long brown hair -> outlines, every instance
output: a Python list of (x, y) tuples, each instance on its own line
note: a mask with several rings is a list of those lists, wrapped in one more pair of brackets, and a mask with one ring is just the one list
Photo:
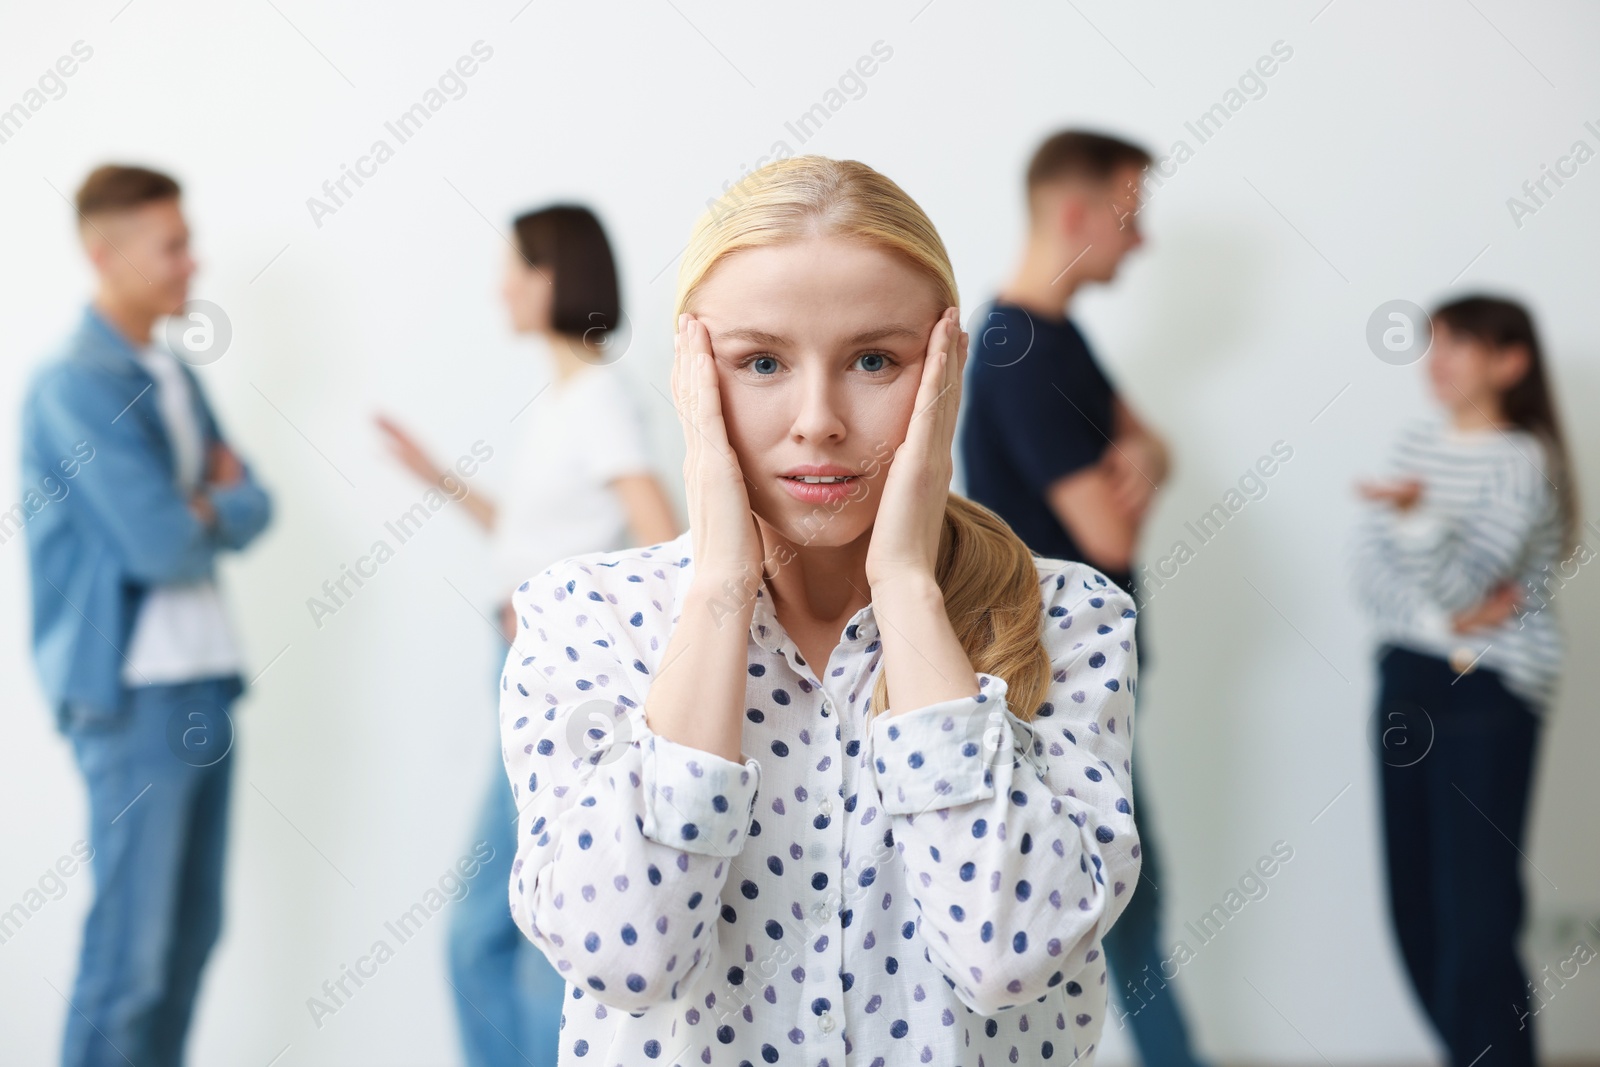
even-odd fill
[(1499, 397), (1503, 415), (1519, 428), (1534, 434), (1544, 445), (1549, 461), (1548, 478), (1555, 487), (1557, 504), (1561, 512), (1564, 555), (1576, 548), (1579, 509), (1573, 468), (1556, 409), (1546, 365), (1532, 317), (1521, 304), (1505, 298), (1475, 294), (1443, 305), (1433, 311), (1431, 318), (1456, 333), (1467, 335), (1496, 350), (1522, 344), (1529, 354), (1528, 371)]
[[(897, 184), (862, 162), (807, 155), (775, 161), (750, 174), (700, 216), (681, 262), (673, 318), (690, 309), (696, 293), (717, 263), (742, 249), (783, 244), (815, 235), (862, 241), (897, 256), (926, 277), (938, 307), (959, 306), (957, 287), (947, 252), (931, 220)], [(1048, 692), (1052, 667), (1041, 637), (1041, 584), (1033, 554), (996, 513), (952, 492), (947, 499), (935, 571), (953, 629), (975, 669), (1007, 680), (1006, 706), (1019, 718), (1031, 722)], [(880, 671), (871, 696), (871, 715), (889, 706), (886, 675)]]

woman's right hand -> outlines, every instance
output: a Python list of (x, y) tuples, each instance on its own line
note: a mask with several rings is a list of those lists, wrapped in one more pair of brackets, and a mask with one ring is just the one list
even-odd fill
[(1392, 481), (1358, 481), (1356, 488), (1359, 495), (1366, 500), (1387, 503), (1402, 511), (1406, 511), (1416, 505), (1420, 499), (1423, 489), (1421, 481), (1414, 479), (1401, 479)]
[(384, 415), (377, 415), (374, 422), (388, 440), (391, 451), (405, 467), (426, 483), (437, 486), (445, 474), (432, 460), (421, 447), (404, 429)]
[(742, 603), (752, 599), (763, 578), (762, 541), (746, 488), (745, 478), (729, 441), (721, 404), (720, 386), (708, 331), (692, 314), (679, 315), (672, 379), (673, 394), (685, 435), (686, 453), (684, 473), (689, 521), (696, 571), (719, 592), (728, 581), (741, 591)]

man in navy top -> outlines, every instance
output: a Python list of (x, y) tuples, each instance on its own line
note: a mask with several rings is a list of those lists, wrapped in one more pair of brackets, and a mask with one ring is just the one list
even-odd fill
[(979, 330), (975, 330), (967, 420), (961, 440), (970, 498), (1000, 513), (1030, 548), (1041, 556), (1089, 562), (1124, 589), (1134, 592), (1131, 558), (1139, 521), (1165, 465), (1159, 459), (1137, 467), (1132, 457), (1149, 442), (1152, 456), (1164, 457), (1160, 444), (1135, 422), (1091, 352), (1081, 332), (1071, 320), (1014, 302), (1027, 297), (1006, 295), (991, 303)]
[[(972, 338), (958, 439), (968, 497), (998, 513), (1037, 555), (1088, 562), (1136, 598), (1134, 555), (1142, 522), (1169, 469), (1168, 448), (1133, 413), (1095, 359), (1080, 329), (1066, 316), (1066, 306), (1080, 285), (1111, 281), (1125, 256), (1143, 242), (1137, 223), (1143, 172), (1152, 159), (1142, 147), (1089, 131), (1065, 131), (1048, 138), (1035, 152), (1026, 176), (1030, 231), (1020, 268), (985, 313), (968, 328)], [(1193, 1067), (1197, 1064), (1177, 1000), (1166, 986), (1173, 973), (1157, 938), (1159, 865), (1138, 775), (1133, 775), (1133, 792), (1142, 848), (1143, 872), (1126, 910), (1104, 940), (1124, 1024), (1131, 1021), (1142, 1061), (1149, 1067)], [(1137, 640), (1141, 668), (1148, 668), (1150, 657), (1141, 618)]]
[(1065, 315), (1066, 304), (1081, 284), (1111, 281), (1124, 257), (1143, 242), (1136, 221), (1142, 171), (1151, 158), (1139, 147), (1099, 134), (1068, 130), (1049, 139), (1036, 152), (1027, 176), (1031, 230), (1023, 261), (1012, 280), (973, 327), (960, 442), (968, 496), (1000, 514), (1037, 555), (1088, 562), (1135, 596), (1133, 557), (1140, 524), (1169, 467), (1165, 444), (1136, 418), (1096, 361), (1078, 327)]

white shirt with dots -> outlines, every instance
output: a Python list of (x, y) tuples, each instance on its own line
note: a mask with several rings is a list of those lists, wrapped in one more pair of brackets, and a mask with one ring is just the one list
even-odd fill
[(741, 764), (652, 733), (641, 712), (693, 574), (691, 534), (658, 545), (566, 557), (522, 585), (512, 597), (520, 625), (501, 680), (502, 752), (520, 816), (509, 894), (512, 918), (566, 979), (559, 1064), (809, 1065), (813, 1067), (1092, 1062), (1107, 1008), (1107, 972), (1100, 942), (1134, 892), (1141, 861), (1131, 804), (1131, 734), (1137, 670), (1134, 601), (1089, 565), (1038, 557), (1041, 636), (1053, 667), (1050, 689), (1030, 723), (1006, 704), (1007, 680), (978, 671), (979, 694), (869, 719), (866, 707), (884, 655), (871, 605), (851, 618), (823, 669), (815, 671), (780, 627), (764, 584), (750, 626)]

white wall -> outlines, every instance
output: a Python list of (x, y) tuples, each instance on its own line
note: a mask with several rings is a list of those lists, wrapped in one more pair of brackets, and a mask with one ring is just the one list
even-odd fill
[[(1600, 433), (1586, 417), (1600, 398), (1594, 235), (1600, 231), (1600, 162), (1589, 162), (1535, 215), (1514, 223), (1505, 200), (1580, 139), (1599, 148), (1598, 12), (1588, 4), (1319, 1), (1227, 5), (1006, 5), (910, 2), (808, 5), (802, 18), (692, 0), (612, 10), (537, 3), (351, 6), (102, 0), (8, 11), (0, 38), (0, 108), (82, 39), (94, 54), (0, 151), (7, 255), (0, 260), (0, 321), (9, 357), (0, 373), (0, 501), (18, 499), (16, 413), (25, 376), (77, 314), (87, 283), (63, 198), (97, 161), (142, 160), (179, 174), (205, 270), (195, 290), (232, 316), (233, 349), (201, 374), (229, 430), (277, 494), (276, 525), (223, 575), (259, 682), (240, 711), (226, 938), (208, 973), (193, 1049), (206, 1064), (455, 1063), (441, 914), (319, 1031), (304, 1003), (462, 856), (493, 755), (494, 635), (474, 611), (498, 594), (464, 514), (440, 514), (334, 617), (314, 626), (305, 602), (419, 496), (382, 450), (369, 416), (384, 408), (413, 423), (442, 456), (506, 441), (510, 418), (549, 376), (508, 334), (495, 293), (510, 215), (559, 197), (597, 207), (619, 249), (636, 340), (626, 359), (670, 481), (681, 468), (681, 437), (666, 393), (675, 259), (705, 201), (775, 148), (864, 159), (902, 184), (930, 212), (952, 252), (968, 311), (1002, 282), (1017, 254), (1020, 172), (1039, 137), (1070, 122), (1111, 128), (1165, 151), (1180, 137), (1195, 150), (1141, 216), (1150, 240), (1113, 290), (1084, 294), (1079, 316), (1132, 402), (1174, 442), (1178, 469), (1149, 529), (1146, 551), (1159, 555), (1278, 438), (1295, 452), (1255, 500), (1155, 598), (1140, 755), (1169, 866), (1169, 939), (1212, 904), (1280, 837), (1295, 857), (1178, 979), (1207, 1052), (1241, 1062), (1424, 1062), (1433, 1052), (1400, 973), (1380, 905), (1369, 648), (1342, 569), (1355, 478), (1374, 470), (1392, 427), (1427, 404), (1418, 368), (1382, 364), (1363, 343), (1367, 315), (1396, 296), (1428, 304), (1477, 286), (1507, 289), (1532, 301), (1553, 363), (1588, 502), (1600, 499)], [(1560, 961), (1580, 934), (1558, 924), (1600, 916), (1592, 700), (1600, 593), (1587, 570), (1558, 601), (1573, 654), (1564, 696), (1542, 744), (1532, 841), (1530, 965)], [(86, 830), (82, 787), (65, 741), (54, 733), (28, 657), (24, 550), (19, 539), (1, 547), (0, 678), (8, 711), (0, 754), (0, 907), (10, 907)], [(0, 1061), (47, 1063), (56, 1048), (90, 884), (85, 872), (0, 949)], [(316, 226), (306, 203), (481, 38), (494, 55), (345, 205)], [(1565, 1057), (1600, 1051), (1600, 971), (1588, 968), (1538, 1015), (1543, 1051)], [(1294, 54), (1203, 146), (1185, 128), (1280, 39)], [(803, 147), (784, 124), (816, 103), (881, 39), (894, 53)], [(1109, 1027), (1105, 1063), (1129, 1062), (1128, 1036)]]

